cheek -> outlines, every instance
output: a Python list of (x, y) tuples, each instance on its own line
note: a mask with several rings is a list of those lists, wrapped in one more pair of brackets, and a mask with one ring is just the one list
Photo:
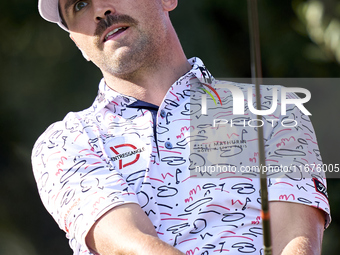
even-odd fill
[(85, 51), (87, 51), (92, 48), (93, 48), (93, 37), (84, 34), (71, 32), (70, 35), (71, 39), (73, 40), (77, 47)]
[(80, 17), (71, 21), (70, 20), (69, 28), (72, 34), (74, 34), (74, 36), (77, 36), (77, 34), (82, 34), (91, 36), (92, 35), (93, 35), (96, 28), (96, 24), (94, 20), (92, 18), (92, 14), (89, 12), (91, 11), (88, 11), (85, 13)]
[(155, 0), (139, 1), (133, 0), (134, 3), (130, 3), (132, 4), (130, 5), (134, 7), (130, 10), (132, 16), (134, 14), (137, 19), (137, 20), (149, 23), (160, 21), (164, 19), (166, 15), (166, 13), (163, 8), (162, 1), (160, 0)]

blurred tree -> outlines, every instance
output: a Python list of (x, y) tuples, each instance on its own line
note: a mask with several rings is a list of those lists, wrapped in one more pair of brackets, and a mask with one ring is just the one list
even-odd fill
[(316, 45), (310, 45), (306, 50), (307, 55), (312, 59), (323, 61), (336, 61), (340, 64), (340, 3), (337, 1), (322, 1), (314, 0), (305, 2), (300, 0), (294, 2), (296, 12), (299, 19), (303, 22), (305, 31)]

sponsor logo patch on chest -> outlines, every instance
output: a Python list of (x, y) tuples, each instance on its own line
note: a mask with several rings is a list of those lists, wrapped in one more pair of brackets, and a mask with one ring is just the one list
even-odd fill
[(121, 170), (129, 166), (133, 165), (137, 163), (141, 160), (141, 154), (146, 152), (146, 148), (142, 141), (135, 139), (134, 140), (124, 137), (117, 137), (119, 138), (114, 138), (109, 141), (105, 146), (105, 150), (107, 153), (111, 161), (117, 163), (119, 170)]

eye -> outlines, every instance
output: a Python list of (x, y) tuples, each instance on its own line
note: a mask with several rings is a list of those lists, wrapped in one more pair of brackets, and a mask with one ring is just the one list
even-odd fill
[(80, 1), (76, 3), (74, 7), (75, 12), (77, 12), (84, 8), (84, 7), (88, 5), (89, 4), (83, 1)]

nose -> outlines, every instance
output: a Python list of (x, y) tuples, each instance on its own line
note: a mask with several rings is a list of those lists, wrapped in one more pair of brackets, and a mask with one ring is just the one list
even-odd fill
[(106, 16), (114, 13), (115, 12), (115, 8), (113, 6), (112, 1), (102, 0), (98, 0), (96, 1), (92, 1), (92, 2), (94, 6), (94, 17), (96, 22), (98, 22), (103, 19), (106, 19)]

